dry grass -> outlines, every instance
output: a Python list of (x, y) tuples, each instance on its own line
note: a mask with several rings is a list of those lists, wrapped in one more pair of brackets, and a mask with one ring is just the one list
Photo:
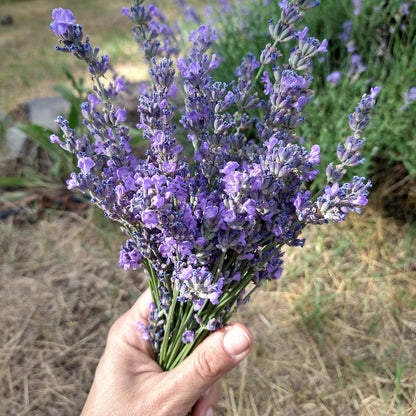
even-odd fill
[[(371, 209), (366, 214), (339, 226), (332, 225), (308, 233), (309, 243), (305, 248), (287, 251), (286, 272), (280, 282), (258, 291), (250, 302), (235, 319), (248, 324), (255, 334), (256, 344), (249, 358), (222, 381), (223, 394), (217, 414), (226, 416), (261, 415), (323, 415), (346, 416), (416, 415), (416, 260), (405, 228), (379, 216)], [(90, 210), (88, 215), (51, 212), (34, 223), (6, 221), (0, 223), (0, 273), (2, 314), (0, 320), (0, 415), (75, 415), (79, 413), (88, 391), (98, 359), (104, 348), (107, 331), (115, 318), (128, 308), (146, 284), (141, 273), (123, 272), (117, 265), (117, 249), (123, 238), (116, 227), (102, 224)]]
[[(414, 250), (406, 239), (406, 229), (370, 211), (356, 222), (351, 220), (341, 226), (341, 232), (335, 224), (309, 234), (309, 247), (288, 252), (286, 274), (276, 286), (259, 292), (241, 315), (242, 320), (248, 317), (256, 336), (256, 349), (246, 364), (223, 382), (228, 395), (224, 403), (227, 407), (226, 415), (332, 415), (337, 416), (360, 415), (416, 415), (416, 260)], [(244, 384), (244, 392), (238, 388)]]
[(0, 302), (2, 306), (2, 315), (0, 321), (0, 415), (66, 415), (79, 414), (81, 404), (85, 399), (98, 358), (102, 352), (107, 331), (114, 318), (127, 308), (143, 287), (142, 275), (120, 274), (116, 261), (116, 251), (104, 248), (114, 236), (110, 228), (103, 234), (92, 219), (69, 213), (46, 218), (34, 224), (15, 224), (11, 221), (1, 223), (0, 249), (1, 253), (1, 283)]

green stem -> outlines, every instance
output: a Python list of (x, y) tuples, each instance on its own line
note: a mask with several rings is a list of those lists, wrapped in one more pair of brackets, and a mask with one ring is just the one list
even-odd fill
[[(226, 307), (231, 307), (241, 295), (250, 282), (255, 272), (247, 265), (243, 271), (243, 277), (241, 281), (236, 284), (226, 292), (222, 296), (220, 301), (216, 306), (207, 301), (198, 313), (198, 317), (206, 324), (210, 318), (218, 318), (223, 314)], [(181, 340), (179, 337), (192, 315), (192, 309), (189, 309), (183, 319), (182, 323), (179, 327), (179, 333), (175, 334), (175, 342), (171, 345), (174, 345), (172, 349), (169, 349), (167, 356), (167, 361), (164, 368), (167, 370), (173, 369), (183, 361), (205, 338), (210, 332), (205, 328), (203, 323), (195, 332), (195, 337), (193, 342), (188, 344), (181, 344)], [(223, 323), (226, 324), (232, 315), (233, 312), (224, 315)]]
[(179, 289), (175, 287), (173, 292), (172, 301), (171, 305), (170, 305), (165, 328), (164, 335), (160, 351), (158, 355), (158, 363), (163, 369), (165, 365), (166, 355), (168, 347), (168, 343), (170, 336), (170, 331), (172, 323), (174, 323), (175, 313), (177, 300)]
[(197, 346), (203, 341), (208, 334), (210, 332), (205, 329), (206, 328), (200, 327), (195, 333), (195, 337), (193, 342), (188, 344), (184, 344), (184, 346), (177, 356), (176, 356), (174, 361), (172, 365), (169, 369), (170, 370), (174, 368), (180, 364), (193, 350)]
[[(247, 94), (247, 96), (251, 96), (250, 95), (261, 75), (266, 65), (262, 64), (261, 64), (254, 78)], [(236, 117), (236, 124), (241, 119), (243, 112), (243, 108), (239, 108), (238, 113)], [(271, 48), (276, 47), (279, 41), (276, 39), (273, 44)], [(240, 126), (239, 126), (236, 131), (236, 135), (238, 135), (240, 131)]]
[[(234, 262), (237, 256), (236, 256), (235, 252), (231, 255), (226, 256), (228, 257), (227, 263), (225, 264), (224, 271), (225, 272), (229, 270), (231, 266)], [(231, 251), (228, 251), (228, 255), (230, 252)]]
[(192, 316), (193, 310), (193, 304), (188, 302), (187, 301), (186, 305), (188, 309), (182, 319), (179, 327), (175, 334), (175, 338), (172, 343), (168, 351), (167, 357), (166, 370), (169, 370), (173, 368), (173, 363), (179, 352), (180, 348), (184, 345), (182, 341), (182, 335), (186, 327)]
[[(158, 281), (154, 270), (150, 263), (148, 259), (143, 259), (142, 262), (148, 273), (149, 279), (149, 285), (151, 292), (153, 301), (157, 307), (159, 306), (160, 296), (159, 297)], [(129, 235), (136, 244), (137, 246), (137, 242), (134, 236), (131, 225), (123, 221), (123, 225), (126, 229)]]
[[(225, 325), (228, 322), (237, 310), (237, 307), (234, 307), (234, 308), (224, 315), (223, 321)], [(243, 301), (243, 303), (250, 298), (250, 297), (259, 287), (258, 285), (254, 285), (253, 287), (248, 294), (244, 296)], [(241, 291), (238, 297), (237, 298), (242, 294), (242, 291)], [(245, 289), (244, 287), (243, 291)]]
[[(261, 263), (259, 263), (261, 264), (255, 267), (258, 269), (262, 269), (276, 253), (278, 251), (282, 248), (283, 244), (284, 243), (281, 243), (277, 246), (276, 246), (274, 250), (272, 250), (271, 254)], [(266, 248), (267, 250), (272, 249), (273, 244), (271, 244), (267, 247)]]
[(218, 274), (222, 271), (222, 267), (225, 259), (226, 253), (226, 251), (222, 251), (220, 258), (217, 261), (214, 267), (214, 269), (212, 273), (214, 277), (214, 278), (215, 283), (218, 279)]
[(160, 302), (159, 290), (158, 288), (157, 279), (155, 273), (150, 263), (146, 258), (144, 261), (143, 259), (143, 264), (144, 264), (149, 276), (149, 285), (151, 292), (153, 301), (158, 309)]

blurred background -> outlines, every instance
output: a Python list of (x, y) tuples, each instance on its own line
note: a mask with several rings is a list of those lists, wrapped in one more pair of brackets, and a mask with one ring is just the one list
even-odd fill
[[(218, 415), (230, 416), (245, 415), (416, 415), (416, 54), (416, 0), (323, 0), (319, 8), (308, 10), (304, 20), (311, 36), (328, 40), (328, 53), (314, 61), (314, 99), (307, 107), (304, 123), (298, 128), (306, 147), (319, 143), (325, 167), (335, 157), (337, 145), (349, 135), (348, 120), (361, 96), (377, 84), (382, 88), (370, 123), (365, 132), (366, 141), (362, 152), (367, 161), (354, 173), (372, 178), (374, 186), (362, 215), (352, 215), (343, 223), (305, 229), (306, 247), (287, 250), (283, 278), (258, 290), (233, 320), (248, 324), (256, 338), (255, 349), (246, 361), (223, 379)], [(117, 225), (105, 219), (80, 193), (67, 191), (65, 181), (74, 168), (74, 160), (49, 143), (49, 136), (55, 129), (54, 118), (62, 113), (76, 130), (83, 128), (79, 105), (91, 91), (91, 81), (83, 63), (55, 50), (56, 37), (49, 28), (53, 7), (70, 8), (100, 52), (109, 55), (115, 72), (124, 75), (129, 87), (123, 98), (132, 127), (137, 123), (136, 100), (138, 84), (148, 81), (148, 68), (132, 36), (131, 21), (120, 12), (131, 4), (121, 0), (106, 2), (95, 0), (0, 0), (0, 375), (0, 415), (77, 415), (81, 411), (111, 323), (130, 307), (147, 285), (143, 271), (124, 271), (118, 267), (118, 250), (125, 240)], [(171, 23), (180, 27), (185, 45), (188, 32), (200, 24), (211, 23), (219, 36), (213, 50), (223, 62), (213, 75), (216, 80), (231, 82), (234, 71), (248, 51), (258, 55), (268, 41), (268, 21), (272, 16), (277, 21), (281, 13), (276, 1), (160, 1), (156, 3)], [(143, 154), (146, 144), (138, 131), (133, 138), (137, 155)], [(187, 140), (178, 128), (178, 140)]]

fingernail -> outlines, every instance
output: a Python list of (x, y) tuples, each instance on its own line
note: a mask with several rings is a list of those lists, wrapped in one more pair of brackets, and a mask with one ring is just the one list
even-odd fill
[(224, 335), (224, 347), (227, 352), (232, 356), (238, 355), (248, 350), (250, 346), (251, 342), (246, 333), (237, 327), (234, 327)]
[(207, 411), (206, 414), (206, 416), (212, 416), (214, 415), (214, 411), (213, 408), (210, 407)]

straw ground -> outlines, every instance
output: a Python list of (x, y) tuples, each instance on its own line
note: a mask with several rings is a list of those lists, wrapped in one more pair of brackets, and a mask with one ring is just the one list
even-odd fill
[[(303, 248), (286, 252), (286, 269), (281, 281), (258, 290), (249, 303), (241, 309), (235, 320), (247, 324), (255, 334), (255, 347), (249, 358), (222, 381), (222, 394), (218, 414), (226, 416), (263, 415), (330, 415), (337, 416), (360, 415), (416, 415), (416, 261), (407, 228), (379, 215), (375, 209), (369, 208), (363, 216), (353, 218), (340, 226), (331, 224), (306, 233), (308, 244)], [(2, 309), (0, 320), (0, 415), (78, 415), (85, 399), (111, 323), (130, 306), (147, 285), (142, 272), (125, 272), (117, 267), (117, 249), (123, 238), (117, 227), (105, 221), (91, 208), (81, 213), (44, 211), (36, 221), (13, 218), (0, 222), (0, 302)]]

